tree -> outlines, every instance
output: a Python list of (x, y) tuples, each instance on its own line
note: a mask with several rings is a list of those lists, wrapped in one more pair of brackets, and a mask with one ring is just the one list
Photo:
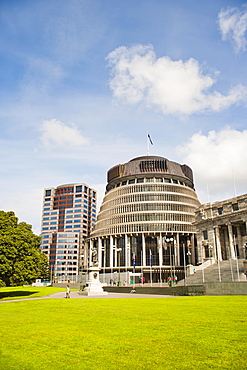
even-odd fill
[(12, 211), (8, 212), (0, 211), (0, 285), (14, 286), (19, 285), (28, 284), (34, 281), (38, 278), (46, 279), (48, 275), (48, 265), (47, 256), (40, 251), (40, 238), (32, 232), (32, 226), (23, 222), (18, 223), (18, 219)]

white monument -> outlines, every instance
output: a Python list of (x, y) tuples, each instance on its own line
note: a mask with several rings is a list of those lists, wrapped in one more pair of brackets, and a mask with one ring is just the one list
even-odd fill
[(93, 260), (93, 264), (89, 268), (89, 276), (88, 280), (84, 289), (80, 294), (90, 296), (108, 295), (108, 292), (104, 291), (102, 287), (102, 284), (99, 279), (99, 273), (100, 269), (98, 266), (97, 255), (97, 251), (95, 248), (92, 252)]

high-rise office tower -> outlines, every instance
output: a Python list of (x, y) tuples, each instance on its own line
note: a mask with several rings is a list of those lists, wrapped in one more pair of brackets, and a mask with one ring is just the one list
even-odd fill
[(194, 187), (192, 170), (185, 164), (181, 165), (158, 156), (145, 156), (135, 158), (124, 164), (116, 165), (108, 171), (108, 182), (106, 188), (106, 193), (92, 233), (89, 238), (90, 250), (94, 249), (98, 250), (99, 266), (106, 272), (116, 271), (145, 274), (149, 276), (150, 267), (152, 267), (154, 280), (164, 279), (172, 267), (183, 271), (185, 263), (196, 263), (197, 259), (195, 239), (195, 210), (200, 205)]
[(56, 188), (51, 187), (44, 190), (42, 219), (41, 236), (41, 250), (48, 255), (51, 276), (58, 281), (67, 281), (65, 280), (75, 281), (79, 273), (80, 269), (84, 268), (86, 264), (84, 257), (84, 240), (91, 233), (96, 217), (96, 191), (84, 183), (82, 184), (68, 184), (59, 186)]

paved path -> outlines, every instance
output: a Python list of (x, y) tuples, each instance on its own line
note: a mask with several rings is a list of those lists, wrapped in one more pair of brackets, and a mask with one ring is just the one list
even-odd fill
[[(77, 291), (71, 291), (71, 299), (99, 299), (120, 298), (175, 298), (175, 296), (163, 295), (140, 294), (132, 293), (134, 294), (126, 293), (109, 293), (108, 295), (96, 296), (88, 296), (82, 295)], [(46, 299), (65, 299), (65, 290), (64, 292), (60, 292), (47, 296), (34, 298), (20, 299), (10, 300), (6, 300), (0, 301), (0, 303), (12, 302), (25, 301), (33, 300)]]

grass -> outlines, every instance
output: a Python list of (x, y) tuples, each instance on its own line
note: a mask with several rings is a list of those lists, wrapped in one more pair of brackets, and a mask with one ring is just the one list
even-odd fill
[(188, 369), (192, 370), (221, 369), (242, 370), (246, 369), (246, 330), (247, 296), (201, 296), (199, 297), (154, 298), (110, 299), (63, 299), (36, 300), (17, 302), (8, 302), (0, 304), (1, 341), (0, 346), (0, 369), (40, 370), (45, 369), (69, 369), (73, 370), (86, 369), (108, 370), (115, 369), (154, 369), (179, 370)]
[(0, 302), (6, 300), (26, 299), (31, 298), (35, 298), (42, 297), (62, 291), (66, 291), (65, 290), (64, 288), (49, 287), (43, 287), (21, 286), (19, 287), (14, 287), (0, 288)]

